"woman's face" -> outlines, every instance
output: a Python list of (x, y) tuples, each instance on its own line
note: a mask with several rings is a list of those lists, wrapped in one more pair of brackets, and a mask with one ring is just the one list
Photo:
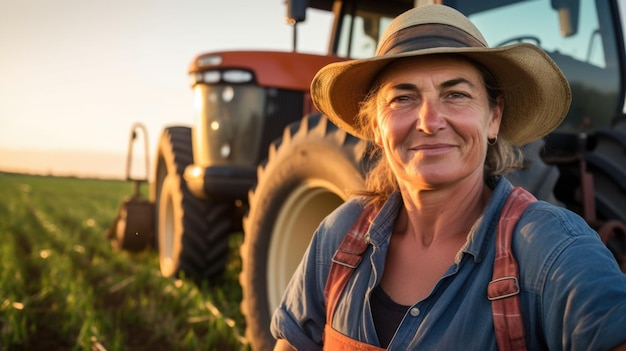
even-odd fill
[(500, 97), (496, 107), (489, 107), (487, 90), (480, 72), (474, 65), (460, 58), (439, 56), (433, 57), (427, 56), (396, 61), (384, 70), (378, 80), (380, 88), (376, 96), (377, 115), (374, 141), (382, 147), (387, 159), (401, 186), (415, 187), (419, 189), (433, 189), (467, 180), (482, 181), (488, 139), (496, 137), (499, 129), (504, 103)]

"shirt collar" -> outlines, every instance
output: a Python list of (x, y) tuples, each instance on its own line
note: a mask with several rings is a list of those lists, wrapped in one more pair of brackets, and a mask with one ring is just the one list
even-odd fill
[(471, 254), (474, 258), (475, 262), (481, 262), (487, 251), (493, 246), (492, 241), (498, 225), (499, 215), (504, 204), (513, 187), (511, 183), (504, 177), (499, 177), (494, 179), (495, 187), (489, 200), (482, 214), (477, 220), (470, 231), (467, 241), (465, 245), (460, 252)]
[[(493, 179), (489, 183), (495, 185), (491, 196), (482, 214), (477, 220), (470, 231), (468, 238), (464, 246), (459, 252), (471, 254), (474, 258), (475, 262), (481, 262), (487, 251), (491, 246), (492, 239), (496, 230), (500, 212), (505, 202), (513, 187), (511, 183), (504, 177), (498, 177)], [(402, 198), (400, 192), (394, 192), (387, 200), (374, 220), (367, 237), (368, 241), (376, 246), (387, 244), (391, 233), (392, 233), (396, 218), (402, 205)], [(457, 256), (457, 262), (461, 259)]]

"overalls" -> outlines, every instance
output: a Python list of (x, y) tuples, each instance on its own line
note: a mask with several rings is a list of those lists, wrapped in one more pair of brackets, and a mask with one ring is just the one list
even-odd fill
[[(528, 205), (537, 200), (534, 196), (521, 188), (516, 186), (508, 197), (500, 216), (496, 238), (496, 257), (494, 263), (493, 279), (488, 288), (488, 297), (492, 302), (492, 306), (497, 343), (501, 351), (518, 350), (526, 350), (523, 322), (521, 315), (521, 308), (519, 300), (519, 269), (511, 249), (512, 233), (517, 222)], [(353, 339), (333, 329), (332, 322), (337, 304), (354, 270), (360, 262), (368, 246), (365, 235), (378, 211), (368, 206), (363, 212), (346, 235), (333, 257), (331, 267), (324, 291), (326, 303), (326, 323), (324, 329), (324, 344), (323, 349), (327, 351), (380, 351), (385, 349)]]

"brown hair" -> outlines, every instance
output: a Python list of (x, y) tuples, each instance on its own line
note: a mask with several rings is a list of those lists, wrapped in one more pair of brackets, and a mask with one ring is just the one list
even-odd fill
[[(366, 189), (354, 194), (367, 197), (366, 203), (375, 206), (382, 206), (392, 193), (400, 190), (395, 176), (384, 157), (382, 147), (372, 142), (370, 153), (373, 160), (372, 166), (366, 176)], [(522, 167), (523, 159), (523, 153), (521, 147), (513, 145), (504, 134), (500, 134), (494, 145), (488, 145), (484, 168), (484, 175), (485, 179), (495, 176), (504, 175), (515, 169)], [(361, 103), (355, 126), (364, 134), (369, 136), (373, 141), (374, 129), (377, 128), (376, 123), (377, 104), (376, 97), (381, 85), (375, 81), (366, 97)], [(483, 79), (488, 95), (489, 104), (492, 109), (496, 106), (498, 98), (502, 96), (502, 88), (490, 72), (480, 64), (464, 56), (454, 55), (467, 61), (478, 69)]]

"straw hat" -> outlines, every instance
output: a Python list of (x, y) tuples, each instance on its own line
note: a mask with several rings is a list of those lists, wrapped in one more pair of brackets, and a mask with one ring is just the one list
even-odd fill
[(311, 93), (315, 106), (338, 126), (353, 135), (365, 139), (369, 139), (366, 134), (355, 127), (355, 118), (359, 109), (359, 104), (366, 96), (377, 73), (394, 59), (446, 53), (463, 55), (483, 65), (496, 79), (503, 91), (505, 105), (500, 133), (515, 145), (523, 145), (541, 138), (556, 128), (567, 114), (571, 100), (571, 92), (568, 82), (556, 64), (540, 49), (532, 44), (520, 43), (503, 47), (489, 48), (479, 30), (462, 13), (443, 5), (430, 5), (412, 9), (400, 15), (389, 24), (380, 41), (375, 56), (371, 58), (332, 63), (322, 68), (312, 80)]

